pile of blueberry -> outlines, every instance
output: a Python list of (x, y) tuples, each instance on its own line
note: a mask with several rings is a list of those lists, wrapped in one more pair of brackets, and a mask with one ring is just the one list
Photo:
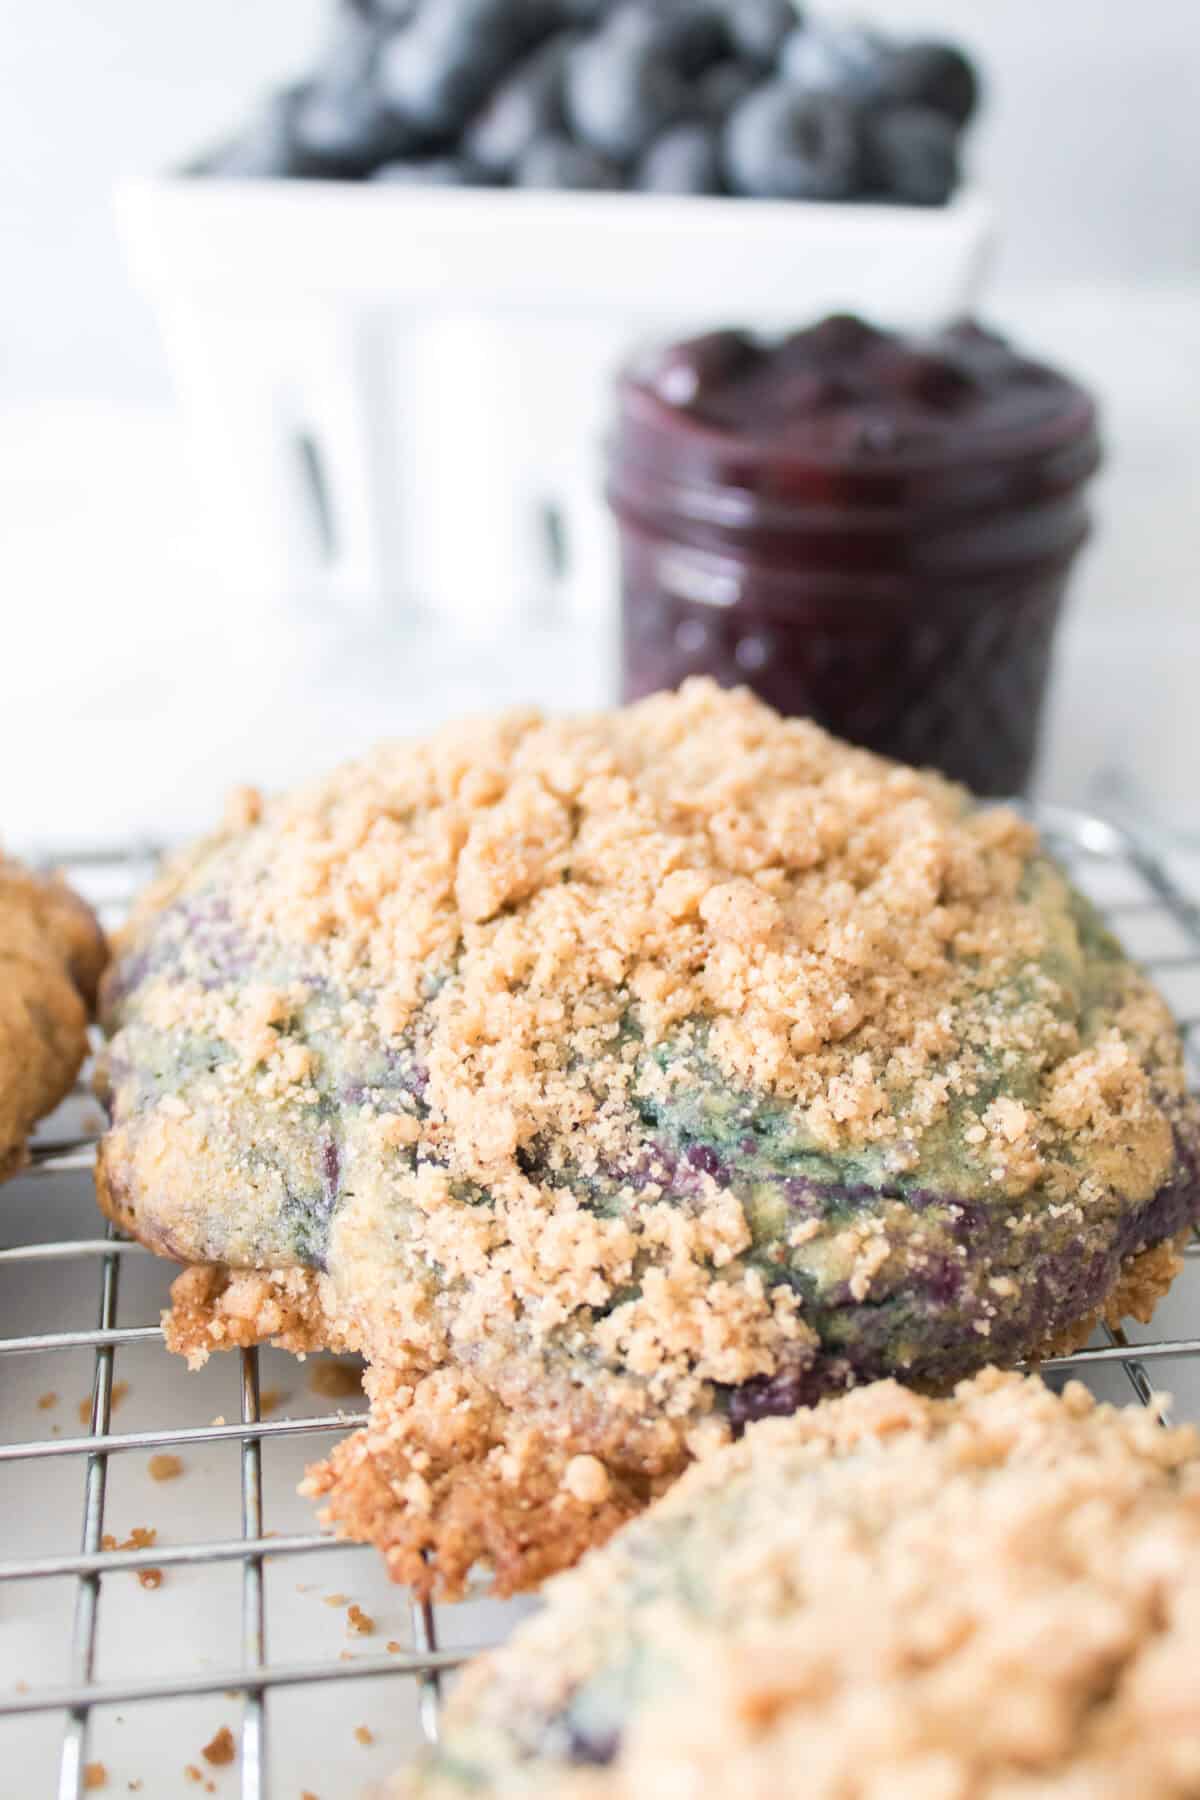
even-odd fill
[(874, 30), (812, 19), (792, 0), (341, 0), (325, 54), (311, 77), (270, 97), (240, 136), (193, 165), (196, 172), (225, 176), (366, 179), (415, 184), (611, 189), (815, 200), (882, 199), (932, 206), (947, 201), (959, 178), (959, 139), (977, 104), (978, 80), (970, 60), (950, 43), (892, 41)]

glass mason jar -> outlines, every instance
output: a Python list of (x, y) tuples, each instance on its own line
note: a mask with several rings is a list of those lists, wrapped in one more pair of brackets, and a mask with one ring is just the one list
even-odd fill
[(608, 491), (619, 525), (622, 575), (622, 698), (633, 699), (704, 672), (727, 686), (743, 682), (784, 713), (809, 715), (836, 734), (907, 762), (938, 767), (983, 795), (1020, 794), (1031, 777), (1055, 629), (1070, 568), (1089, 528), (1084, 492), (1100, 456), (1094, 403), (1079, 386), (971, 324), (919, 341), (901, 339), (838, 316), (771, 346), (737, 332), (719, 332), (639, 358), (620, 378)]

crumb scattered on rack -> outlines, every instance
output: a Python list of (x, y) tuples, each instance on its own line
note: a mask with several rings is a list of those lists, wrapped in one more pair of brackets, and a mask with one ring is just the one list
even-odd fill
[(133, 1792), (141, 1792), (143, 1785), (141, 1778), (135, 1778), (129, 1780), (127, 1784), (128, 1791)]
[(348, 1609), (347, 1622), (349, 1631), (355, 1635), (371, 1635), (375, 1629), (375, 1621), (372, 1616), (364, 1612), (357, 1603), (351, 1603)]
[(317, 1796), (309, 1790), (302, 1790), (300, 1797), (300, 1800), (318, 1800), (318, 1796)]
[(211, 1779), (207, 1779), (200, 1768), (193, 1764), (186, 1764), (184, 1770), (185, 1777), (194, 1784), (203, 1784), (206, 1792), (211, 1793), (216, 1793), (215, 1783)]
[(374, 1743), (374, 1733), (365, 1725), (359, 1724), (354, 1731), (354, 1735), (357, 1742), (365, 1747)]
[(162, 1569), (154, 1567), (137, 1570), (137, 1578), (140, 1585), (145, 1589), (153, 1591), (161, 1587), (164, 1577)]
[(262, 1391), (260, 1395), (259, 1404), (260, 1417), (265, 1418), (270, 1417), (290, 1396), (282, 1390), (277, 1388), (271, 1388)]
[(22, 1679), (18, 1679), (14, 1684), (14, 1688), (17, 1693), (23, 1694), (30, 1692), (28, 1682)]
[(339, 1592), (325, 1596), (325, 1604), (334, 1607), (341, 1607), (346, 1606), (349, 1602), (347, 1596)]
[(94, 1761), (86, 1764), (83, 1771), (83, 1787), (85, 1791), (94, 1791), (106, 1787), (108, 1783), (108, 1773), (105, 1763), (98, 1761)]
[[(130, 1384), (123, 1379), (113, 1383), (110, 1395), (110, 1412), (116, 1412), (130, 1392)], [(81, 1424), (87, 1426), (91, 1421), (92, 1397), (88, 1396), (78, 1403), (78, 1416)]]
[(38, 1397), (37, 1404), (38, 1409), (44, 1411), (50, 1410), (57, 1406), (59, 1399), (58, 1393), (52, 1390), (44, 1393)]
[(179, 1456), (168, 1453), (157, 1453), (149, 1459), (148, 1470), (152, 1479), (157, 1482), (164, 1482), (178, 1478), (184, 1472), (184, 1462)]
[(202, 1751), (203, 1757), (213, 1766), (224, 1766), (234, 1762), (236, 1754), (236, 1749), (232, 1733), (228, 1726), (222, 1726)]
[(404, 1648), (402, 1644), (395, 1640), (388, 1640), (385, 1647), (388, 1652), (394, 1654), (402, 1653)]
[(345, 1398), (358, 1395), (362, 1393), (361, 1367), (357, 1364), (333, 1360), (327, 1360), (313, 1364), (308, 1377), (310, 1389), (316, 1394), (326, 1398)]
[(103, 1534), (101, 1541), (101, 1550), (109, 1552), (115, 1551), (138, 1550), (153, 1547), (157, 1541), (157, 1528), (134, 1527), (126, 1540), (119, 1541), (111, 1534)]

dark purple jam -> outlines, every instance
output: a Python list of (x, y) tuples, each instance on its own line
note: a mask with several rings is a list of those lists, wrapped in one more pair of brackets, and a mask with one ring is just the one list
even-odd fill
[(840, 315), (770, 345), (739, 331), (720, 331), (643, 356), (622, 374), (608, 488), (620, 526), (623, 593), (623, 699), (634, 699), (702, 672), (727, 685), (746, 683), (783, 713), (811, 716), (838, 735), (913, 764), (936, 766), (985, 795), (1022, 792), (1031, 776), (1052, 643), (1068, 572), (1089, 528), (1083, 492), (1100, 459), (1094, 404), (1082, 388), (969, 322), (920, 341), (882, 332)]

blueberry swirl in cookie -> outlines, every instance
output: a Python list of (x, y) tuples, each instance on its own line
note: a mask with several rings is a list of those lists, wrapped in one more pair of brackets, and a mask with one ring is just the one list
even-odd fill
[(1200, 1211), (1197, 1122), (1167, 1008), (1018, 819), (942, 781), (851, 748), (752, 699), (700, 681), (626, 709), (563, 723), (522, 712), (381, 750), (305, 791), (267, 804), (243, 794), (225, 828), (171, 867), (135, 913), (106, 986), (112, 1125), (102, 1148), (98, 1187), (107, 1212), (151, 1246), (196, 1266), (177, 1282), (170, 1340), (191, 1356), (258, 1338), (363, 1351), (372, 1419), (309, 1478), (342, 1528), (380, 1543), (395, 1574), (456, 1592), (476, 1559), (489, 1560), (503, 1589), (536, 1581), (639, 1509), (694, 1456), (759, 1418), (884, 1375), (940, 1392), (978, 1368), (1083, 1338), (1100, 1310), (1145, 1312), (1175, 1271), (1174, 1241)]
[(963, 1384), (952, 1400), (930, 1400), (884, 1381), (785, 1419), (765, 1421), (688, 1473), (664, 1499), (548, 1587), (545, 1609), (467, 1671), (447, 1704), (438, 1753), (386, 1791), (397, 1800), (644, 1800), (654, 1797), (834, 1800), (1186, 1800), (1197, 1793), (1200, 1736), (1194, 1674), (1200, 1650), (1200, 1443), (1192, 1429), (1169, 1431), (1140, 1409), (1099, 1408), (1077, 1383), (1059, 1400), (1035, 1379), (990, 1370)]
[(26, 1141), (34, 1125), (67, 1095), (87, 1052), (87, 1024), (107, 952), (102, 932), (88, 906), (59, 879), (37, 873), (0, 854), (0, 1179), (17, 1172), (25, 1159)]

